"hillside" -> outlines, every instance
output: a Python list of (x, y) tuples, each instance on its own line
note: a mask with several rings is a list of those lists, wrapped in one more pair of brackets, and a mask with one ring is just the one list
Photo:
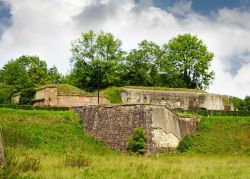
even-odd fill
[[(248, 178), (250, 175), (249, 167), (250, 157), (247, 155), (249, 151), (246, 146), (249, 144), (249, 133), (250, 117), (240, 118), (234, 118), (220, 122), (220, 118), (215, 118), (205, 119), (197, 133), (195, 147), (189, 148), (188, 152), (183, 154), (178, 153), (164, 154), (157, 156), (146, 156), (142, 157), (119, 153), (111, 150), (102, 143), (88, 136), (82, 129), (78, 116), (72, 112), (38, 111), (29, 111), (9, 109), (0, 109), (0, 120), (1, 128), (4, 139), (5, 152), (7, 163), (7, 167), (0, 169), (1, 178), (8, 176), (9, 178), (22, 177), (47, 178), (165, 178), (169, 177), (174, 178), (229, 178), (233, 176), (237, 178)], [(235, 136), (240, 137), (239, 141), (244, 140), (244, 145), (231, 145)], [(226, 145), (218, 145), (224, 140), (229, 141), (222, 143)], [(230, 151), (240, 151), (236, 152), (232, 156)], [(204, 127), (204, 124), (211, 126), (210, 128)], [(218, 137), (224, 134), (222, 140)], [(208, 149), (213, 146), (213, 150)], [(215, 146), (219, 146), (217, 151)], [(228, 153), (229, 145), (231, 148)], [(207, 153), (206, 155), (200, 153)]]

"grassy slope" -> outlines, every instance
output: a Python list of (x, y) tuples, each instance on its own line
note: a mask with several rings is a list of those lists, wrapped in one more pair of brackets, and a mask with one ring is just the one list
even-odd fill
[[(187, 137), (182, 142), (185, 151), (186, 148), (188, 152), (202, 153), (213, 154), (242, 154), (250, 156), (250, 117), (242, 117), (222, 116), (218, 117), (217, 115), (213, 117), (204, 117), (201, 121), (198, 128), (198, 132), (191, 136)], [(179, 148), (181, 147), (182, 145), (180, 145)]]
[(198, 89), (194, 89), (182, 88), (176, 88), (160, 87), (155, 87), (139, 86), (124, 86), (123, 88), (139, 89), (146, 90), (155, 90), (170, 91), (183, 91), (192, 92), (207, 93), (206, 91)]
[[(90, 137), (84, 133), (77, 117), (74, 113), (70, 112), (27, 111), (4, 109), (0, 109), (0, 122), (5, 140), (4, 142), (6, 155), (8, 158), (11, 154), (16, 157), (18, 162), (22, 161), (25, 156), (30, 155), (40, 156), (41, 160), (41, 164), (38, 171), (34, 171), (30, 170), (26, 171), (19, 170), (19, 176), (29, 176), (37, 178), (82, 178), (86, 177), (91, 178), (165, 178), (169, 177), (176, 178), (226, 178), (237, 177), (246, 178), (250, 176), (249, 166), (250, 158), (245, 155), (199, 155), (195, 152), (183, 154), (162, 154), (161, 156), (141, 157), (122, 154), (110, 150), (106, 146)], [(87, 161), (83, 168), (71, 167), (64, 165), (68, 155), (72, 155)], [(249, 119), (247, 119), (248, 128), (249, 130)], [(242, 122), (242, 125), (246, 123)]]

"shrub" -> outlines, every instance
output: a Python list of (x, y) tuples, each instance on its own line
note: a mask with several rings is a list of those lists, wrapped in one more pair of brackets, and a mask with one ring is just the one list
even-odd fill
[(35, 96), (36, 92), (35, 88), (29, 88), (21, 90), (20, 97), (19, 105), (20, 104), (32, 104)]
[(65, 165), (65, 166), (70, 167), (84, 168), (88, 168), (91, 164), (92, 163), (90, 158), (84, 155), (80, 154), (76, 155), (78, 154), (68, 154), (67, 156), (66, 154)]
[(26, 155), (24, 159), (20, 164), (20, 166), (19, 164), (21, 170), (24, 172), (31, 171), (29, 170), (33, 171), (37, 171), (40, 167), (40, 158), (41, 160), (40, 156), (36, 155)]
[(133, 136), (128, 139), (128, 151), (132, 152), (133, 153), (139, 154), (141, 155), (145, 153), (146, 145), (146, 139), (143, 129), (139, 128), (135, 128), (134, 131), (134, 132)]
[(177, 148), (177, 151), (182, 152), (187, 152), (191, 146), (192, 146), (193, 142), (192, 138), (189, 136), (187, 136), (183, 138), (180, 142)]

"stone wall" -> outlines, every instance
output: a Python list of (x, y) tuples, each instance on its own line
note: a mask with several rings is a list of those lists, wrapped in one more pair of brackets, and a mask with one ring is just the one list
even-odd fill
[(146, 104), (162, 104), (167, 105), (169, 108), (174, 109), (174, 108), (191, 109), (200, 108), (210, 110), (233, 110), (233, 107), (229, 105), (229, 97), (216, 94), (207, 93), (203, 93), (183, 91), (167, 91), (153, 90), (131, 89), (123, 89), (121, 92), (121, 96), (122, 100), (124, 103), (133, 104), (139, 104), (137, 103)]
[[(57, 88), (55, 87), (48, 87), (44, 88), (37, 90), (35, 97), (35, 101), (34, 106), (56, 106), (63, 107), (82, 106), (88, 104), (96, 104), (99, 102), (98, 101), (97, 97), (91, 97), (79, 95), (68, 95), (58, 94)], [(106, 98), (100, 97), (100, 104), (107, 104), (108, 102), (108, 100)]]
[(147, 148), (146, 152), (149, 153), (155, 152), (161, 149), (176, 148), (181, 138), (188, 134), (196, 131), (197, 120), (192, 118), (186, 119), (179, 118), (178, 116), (173, 113), (163, 105), (154, 105), (136, 104), (132, 105), (126, 104), (128, 105), (109, 105), (101, 106), (93, 105), (73, 108), (80, 116), (82, 120), (85, 131), (96, 138), (103, 141), (107, 144), (113, 149), (123, 151), (127, 151), (127, 144), (128, 138), (133, 135), (134, 128), (140, 127), (144, 130), (147, 140)]

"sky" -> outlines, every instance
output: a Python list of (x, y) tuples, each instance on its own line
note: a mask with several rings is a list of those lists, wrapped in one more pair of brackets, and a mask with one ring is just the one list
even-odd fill
[(11, 59), (14, 59), (22, 55), (36, 55), (47, 62), (50, 67), (54, 65), (58, 68), (61, 73), (65, 74), (69, 72), (71, 68), (70, 62), (71, 52), (70, 53), (71, 42), (79, 38), (81, 33), (89, 30), (111, 32), (117, 38), (122, 39), (124, 50), (129, 50), (136, 47), (139, 42), (145, 39), (154, 41), (160, 45), (166, 43), (171, 39), (179, 34), (190, 33), (199, 37), (207, 46), (209, 51), (215, 54), (211, 69), (215, 71), (215, 79), (207, 91), (214, 93), (236, 96), (243, 98), (250, 93), (250, 0), (158, 0), (0, 0), (0, 68)]

